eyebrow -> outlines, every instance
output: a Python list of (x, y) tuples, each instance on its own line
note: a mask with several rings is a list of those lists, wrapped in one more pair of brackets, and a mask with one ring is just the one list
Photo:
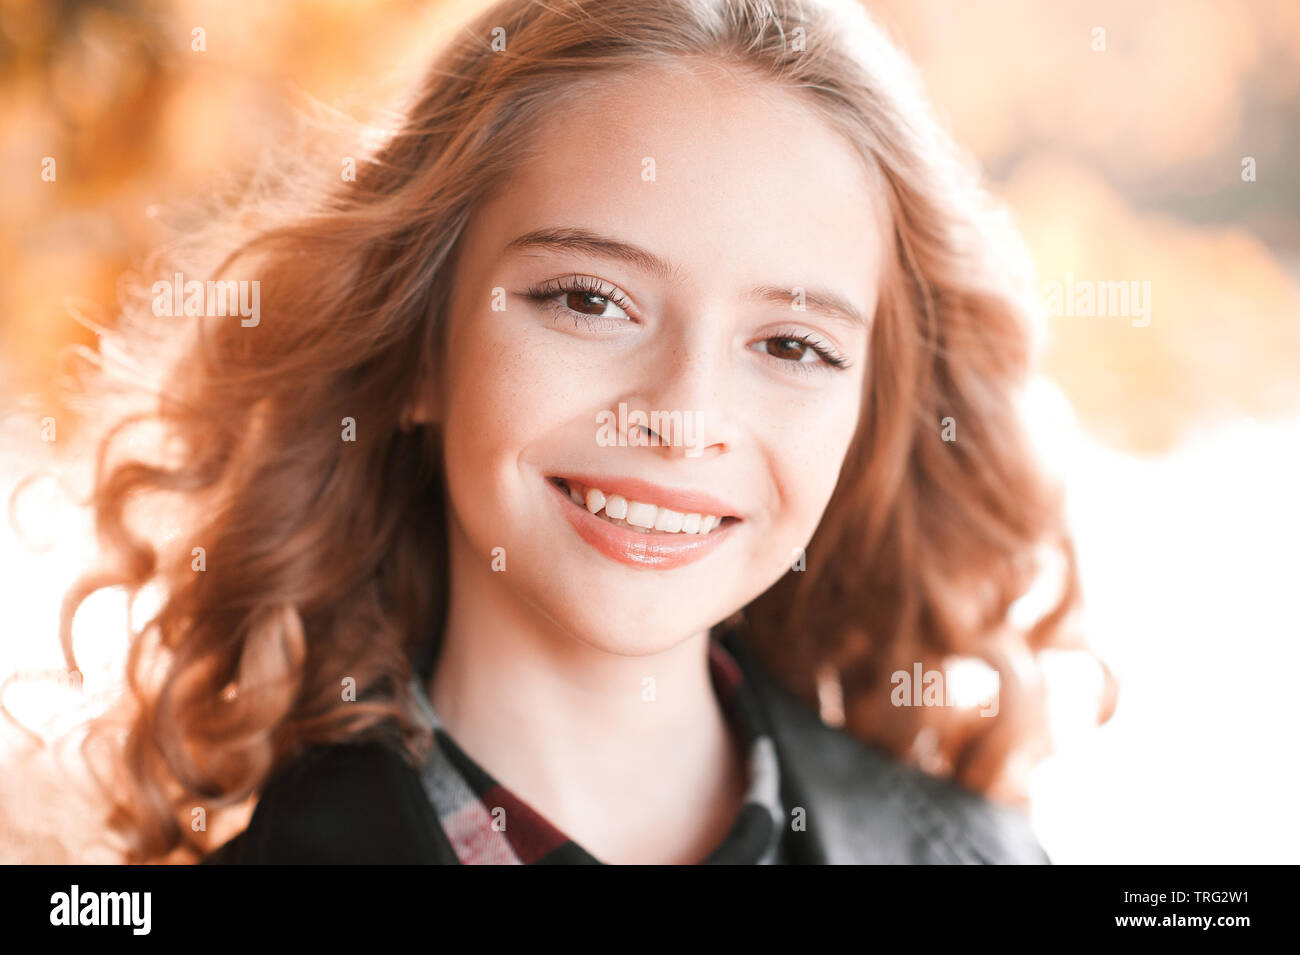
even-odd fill
[[(669, 261), (647, 250), (629, 243), (583, 229), (566, 227), (534, 230), (519, 236), (507, 244), (505, 251), (545, 250), (574, 252), (622, 261), (666, 281), (677, 280), (681, 270)], [(866, 329), (871, 325), (865, 315), (842, 296), (829, 291), (795, 286), (761, 285), (750, 290), (748, 298), (791, 306), (795, 298), (794, 289), (801, 287), (805, 308), (837, 319), (850, 326)]]

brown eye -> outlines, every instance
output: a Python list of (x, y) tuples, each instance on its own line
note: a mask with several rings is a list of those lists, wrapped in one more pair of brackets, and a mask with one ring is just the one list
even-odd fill
[(807, 345), (798, 339), (784, 338), (773, 338), (767, 340), (767, 351), (769, 355), (786, 361), (802, 361), (809, 349)]
[(576, 312), (597, 316), (602, 316), (610, 304), (609, 298), (592, 292), (577, 290), (568, 292), (565, 299), (566, 306)]
[(628, 311), (632, 306), (617, 288), (594, 278), (575, 275), (562, 280), (554, 280), (527, 290), (524, 294), (530, 299), (556, 315), (586, 322), (592, 328), (592, 319), (599, 319), (607, 325), (628, 323), (633, 320)]
[(849, 362), (834, 351), (832, 347), (812, 336), (797, 334), (786, 331), (754, 343), (751, 347), (778, 361), (781, 367), (801, 373), (806, 373), (822, 369), (833, 369), (842, 370), (849, 366)]

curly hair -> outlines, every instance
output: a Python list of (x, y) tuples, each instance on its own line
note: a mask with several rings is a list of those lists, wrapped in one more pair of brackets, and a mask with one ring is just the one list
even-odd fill
[[(847, 0), (504, 0), (479, 13), (432, 64), (398, 130), (357, 160), (355, 180), (315, 189), (309, 205), (261, 206), (204, 235), (205, 279), (260, 282), (260, 318), (254, 326), (227, 318), (159, 318), (140, 289), (103, 343), (167, 373), (148, 408), (113, 421), (100, 440), (91, 501), (106, 567), (82, 578), (67, 597), (60, 629), (72, 667), (71, 621), (82, 600), (101, 587), (158, 588), (159, 610), (132, 634), (124, 699), (93, 725), (86, 756), (106, 756), (95, 769), (128, 861), (192, 861), (213, 848), (211, 833), (189, 823), (198, 807), (218, 811), (255, 797), (270, 775), (307, 745), (385, 734), (418, 762), (431, 740), (414, 717), (407, 688), (415, 655), (440, 633), (447, 610), (447, 552), (439, 429), (412, 427), (403, 415), (411, 398), (430, 386), (458, 241), (473, 210), (527, 158), (531, 135), (563, 101), (616, 75), (683, 58), (709, 58), (793, 92), (860, 151), (888, 201), (887, 264), (871, 339), (860, 423), (802, 571), (790, 573), (727, 620), (787, 687), (816, 709), (839, 691), (845, 731), (892, 754), (991, 794), (1012, 757), (1042, 752), (1042, 688), (1034, 656), (1046, 647), (1083, 647), (1074, 622), (1080, 589), (1058, 492), (1039, 467), (1016, 411), (1033, 353), (1029, 267), (1013, 230), (931, 112), (913, 67), (860, 8)], [(956, 655), (985, 659), (1002, 677), (998, 715), (984, 720), (951, 708), (890, 706), (891, 673)], [(1011, 627), (1007, 613), (1040, 572), (1048, 551), (1065, 558), (1051, 606), (1030, 627)], [(123, 446), (139, 424), (159, 425), (156, 461)], [(175, 263), (158, 255), (151, 274), (170, 275)], [(340, 700), (343, 680), (355, 680), (356, 701)], [(961, 429), (957, 440), (944, 440), (943, 421)], [(144, 500), (148, 519), (130, 519)]]

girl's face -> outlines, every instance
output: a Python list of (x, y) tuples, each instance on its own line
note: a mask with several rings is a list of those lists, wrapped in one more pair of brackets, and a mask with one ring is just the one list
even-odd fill
[[(628, 655), (661, 651), (718, 623), (788, 573), (818, 526), (858, 422), (881, 257), (880, 216), (865, 165), (849, 145), (792, 94), (712, 72), (628, 77), (561, 111), (545, 126), (538, 156), (476, 212), (462, 238), (443, 347), (438, 416), (443, 420), (453, 572), (459, 583), (592, 647)], [(593, 486), (619, 519), (572, 502)], [(675, 435), (653, 411), (682, 424)], [(706, 535), (707, 515), (725, 519)]]

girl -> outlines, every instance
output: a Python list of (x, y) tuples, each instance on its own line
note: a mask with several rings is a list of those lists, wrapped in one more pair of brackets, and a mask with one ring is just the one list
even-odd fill
[[(258, 228), (204, 278), (247, 283), (246, 308), (196, 320), (153, 418), (167, 427), (163, 459), (109, 461), (125, 427), (106, 435), (94, 504), (119, 573), (88, 579), (68, 603), (65, 648), (76, 603), (99, 586), (161, 584), (162, 604), (131, 648), (129, 699), (95, 729), (115, 757), (100, 770), (129, 859), (237, 862), (1047, 862), (1018, 805), (1024, 770), (1041, 751), (1041, 695), (1034, 653), (1066, 642), (1078, 587), (1057, 500), (1034, 464), (1013, 406), (1029, 357), (1025, 279), (1013, 239), (930, 114), (911, 68), (850, 0), (504, 0), (479, 15), (437, 59), (400, 129), (303, 213)], [(928, 691), (950, 656), (982, 658), (1001, 676), (996, 697), (971, 710)], [(1067, 568), (1051, 609), (1028, 629), (1010, 628), (1007, 612), (1055, 550)], [(166, 536), (129, 520), (127, 501), (147, 492), (176, 492), (182, 514)], [(254, 798), (248, 825), (230, 838), (192, 820)], [(144, 309), (121, 324), (124, 342), (155, 341)]]

